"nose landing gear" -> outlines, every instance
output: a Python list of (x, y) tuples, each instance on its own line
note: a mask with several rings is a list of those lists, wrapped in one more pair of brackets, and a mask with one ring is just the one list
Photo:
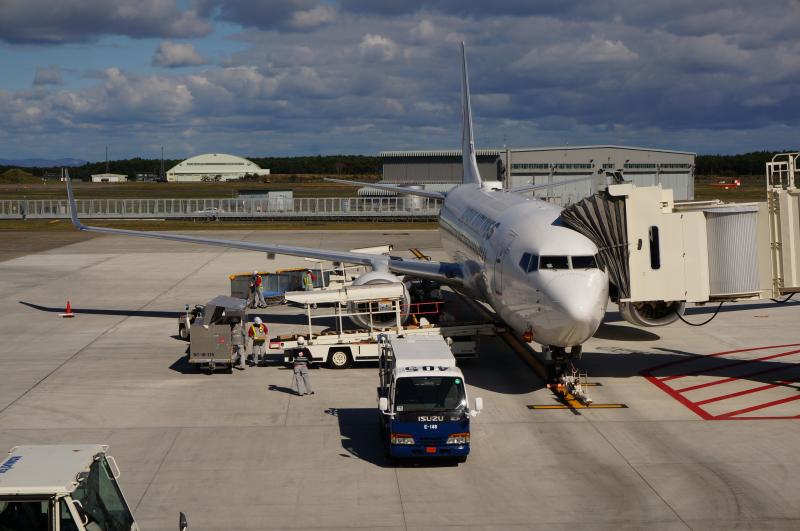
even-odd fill
[(582, 353), (582, 346), (578, 345), (571, 347), (568, 352), (565, 347), (545, 346), (542, 350), (547, 363), (548, 377), (547, 387), (565, 401), (576, 400), (586, 406), (591, 405), (593, 401), (587, 390), (587, 373), (580, 373), (573, 362), (581, 359)]

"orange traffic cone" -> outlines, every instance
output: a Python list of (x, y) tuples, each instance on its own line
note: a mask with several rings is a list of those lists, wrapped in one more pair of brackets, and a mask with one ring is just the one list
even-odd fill
[(70, 318), (74, 317), (74, 313), (72, 312), (71, 305), (69, 300), (67, 300), (65, 312), (58, 315), (61, 317), (64, 318)]

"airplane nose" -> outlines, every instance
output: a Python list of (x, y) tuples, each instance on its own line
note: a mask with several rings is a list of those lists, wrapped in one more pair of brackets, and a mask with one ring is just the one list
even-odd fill
[(553, 320), (558, 322), (558, 326), (554, 327), (559, 333), (552, 344), (560, 346), (570, 346), (583, 343), (595, 333), (603, 317), (608, 296), (607, 289), (607, 281), (601, 271), (594, 272), (573, 272), (560, 275), (546, 285), (546, 291), (553, 306)]

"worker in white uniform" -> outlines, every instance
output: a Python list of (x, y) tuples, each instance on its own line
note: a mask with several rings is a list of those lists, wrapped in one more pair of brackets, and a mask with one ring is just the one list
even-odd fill
[(301, 335), (297, 340), (298, 349), (294, 353), (293, 363), (294, 383), (296, 387), (298, 396), (315, 394), (311, 388), (308, 369), (312, 362), (310, 350), (306, 346), (305, 338)]
[(232, 364), (238, 369), (243, 370), (245, 369), (245, 334), (240, 318), (234, 318), (231, 325)]

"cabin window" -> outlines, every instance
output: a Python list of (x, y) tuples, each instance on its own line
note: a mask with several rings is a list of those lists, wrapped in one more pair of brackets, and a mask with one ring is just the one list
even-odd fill
[(530, 253), (524, 253), (521, 259), (519, 264), (523, 271), (527, 273), (538, 270), (539, 262), (539, 258), (537, 255)]
[(523, 253), (522, 257), (519, 263), (520, 266), (523, 271), (527, 272), (528, 268), (531, 258), (532, 255), (529, 253)]
[(540, 269), (554, 270), (565, 269), (569, 269), (569, 260), (568, 256), (541, 256), (540, 261)]
[(597, 269), (598, 267), (597, 262), (595, 256), (571, 256), (572, 264), (572, 269)]
[(651, 269), (656, 270), (660, 269), (660, 249), (659, 230), (657, 226), (651, 226), (649, 229), (649, 238), (650, 260)]

